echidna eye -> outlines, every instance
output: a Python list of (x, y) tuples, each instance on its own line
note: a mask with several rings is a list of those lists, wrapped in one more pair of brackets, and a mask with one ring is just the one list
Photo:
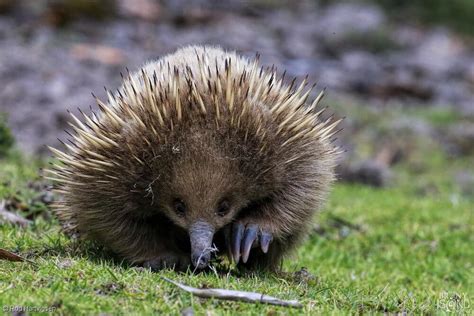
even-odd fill
[(175, 199), (173, 203), (174, 205), (174, 209), (176, 213), (180, 216), (184, 216), (186, 212), (186, 206), (184, 202), (180, 199)]
[(228, 200), (222, 200), (219, 204), (218, 208), (217, 209), (217, 215), (221, 216), (225, 216), (229, 211), (230, 207), (230, 202), (229, 204)]

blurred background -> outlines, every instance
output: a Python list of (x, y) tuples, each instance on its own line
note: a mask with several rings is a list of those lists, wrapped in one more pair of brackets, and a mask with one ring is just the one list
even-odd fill
[[(446, 181), (464, 196), (470, 198), (474, 196), (474, 28), (474, 0), (355, 0), (351, 1), (323, 0), (292, 1), (278, 0), (230, 0), (226, 1), (208, 0), (0, 0), (0, 110), (4, 123), (0, 123), (0, 149), (11, 145), (13, 138), (21, 151), (34, 155), (47, 153), (43, 144), (58, 145), (57, 137), (63, 137), (68, 118), (67, 110), (88, 109), (94, 102), (90, 92), (104, 98), (104, 86), (113, 90), (120, 85), (120, 73), (127, 68), (134, 71), (147, 60), (158, 58), (184, 45), (195, 44), (219, 45), (251, 57), (258, 51), (265, 66), (276, 65), (280, 71), (302, 79), (307, 73), (311, 82), (318, 82), (316, 90), (327, 89), (324, 102), (337, 117), (346, 116), (338, 141), (346, 150), (338, 171), (340, 180), (378, 186), (392, 185), (403, 178), (415, 180), (420, 194), (436, 195), (441, 181)], [(11, 128), (11, 136), (2, 124)]]

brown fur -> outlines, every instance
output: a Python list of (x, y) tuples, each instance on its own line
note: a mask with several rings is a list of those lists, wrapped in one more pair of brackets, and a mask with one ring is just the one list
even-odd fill
[[(187, 47), (146, 66), (136, 74), (126, 77), (122, 87), (114, 94), (109, 94), (108, 105), (98, 101), (101, 111), (100, 115), (84, 116), (83, 123), (74, 117), (76, 134), (66, 153), (52, 149), (60, 161), (50, 172), (57, 185), (57, 191), (63, 195), (63, 202), (56, 206), (57, 214), (67, 229), (103, 243), (121, 256), (134, 263), (143, 263), (161, 257), (185, 268), (189, 263), (189, 225), (202, 218), (216, 229), (215, 241), (220, 252), (224, 251), (222, 231), (228, 224), (237, 221), (257, 223), (273, 234), (274, 240), (267, 254), (253, 250), (247, 264), (252, 267), (275, 268), (286, 253), (297, 245), (305, 235), (315, 211), (320, 208), (334, 179), (333, 172), (337, 150), (330, 144), (330, 136), (338, 122), (320, 121), (314, 108), (319, 100), (306, 105), (305, 81), (300, 87), (286, 86), (273, 69), (265, 70), (258, 67), (257, 61), (250, 61), (233, 53), (210, 47)], [(172, 208), (178, 198), (186, 203), (187, 213), (182, 217)], [(224, 216), (217, 215), (216, 210), (224, 198), (230, 203), (230, 211)]]

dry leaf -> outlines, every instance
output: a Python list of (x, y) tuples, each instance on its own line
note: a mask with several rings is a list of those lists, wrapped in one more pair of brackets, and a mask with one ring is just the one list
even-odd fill
[(16, 262), (23, 262), (27, 260), (11, 252), (0, 248), (0, 259), (3, 260), (11, 261)]

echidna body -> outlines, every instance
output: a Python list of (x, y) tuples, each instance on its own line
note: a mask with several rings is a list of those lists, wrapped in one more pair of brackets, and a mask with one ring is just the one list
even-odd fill
[(67, 230), (100, 242), (130, 262), (155, 268), (172, 267), (185, 269), (192, 264), (198, 269), (208, 266), (214, 244), (218, 254), (227, 254), (238, 264), (253, 268), (275, 269), (284, 255), (294, 248), (306, 233), (315, 211), (320, 208), (334, 179), (333, 170), (338, 149), (331, 144), (330, 139), (338, 122), (318, 119), (321, 112), (315, 109), (321, 95), (310, 104), (306, 103), (310, 90), (305, 91), (306, 80), (297, 87), (285, 84), (283, 78), (277, 76), (274, 69), (261, 69), (256, 59), (252, 61), (221, 49), (209, 47), (187, 47), (148, 65), (135, 74), (125, 77), (122, 87), (115, 94), (109, 93), (107, 104), (97, 100), (100, 114), (84, 115), (82, 121), (73, 116), (75, 134), (65, 152), (51, 148), (60, 162), (49, 170), (63, 201), (56, 206), (56, 213)]

